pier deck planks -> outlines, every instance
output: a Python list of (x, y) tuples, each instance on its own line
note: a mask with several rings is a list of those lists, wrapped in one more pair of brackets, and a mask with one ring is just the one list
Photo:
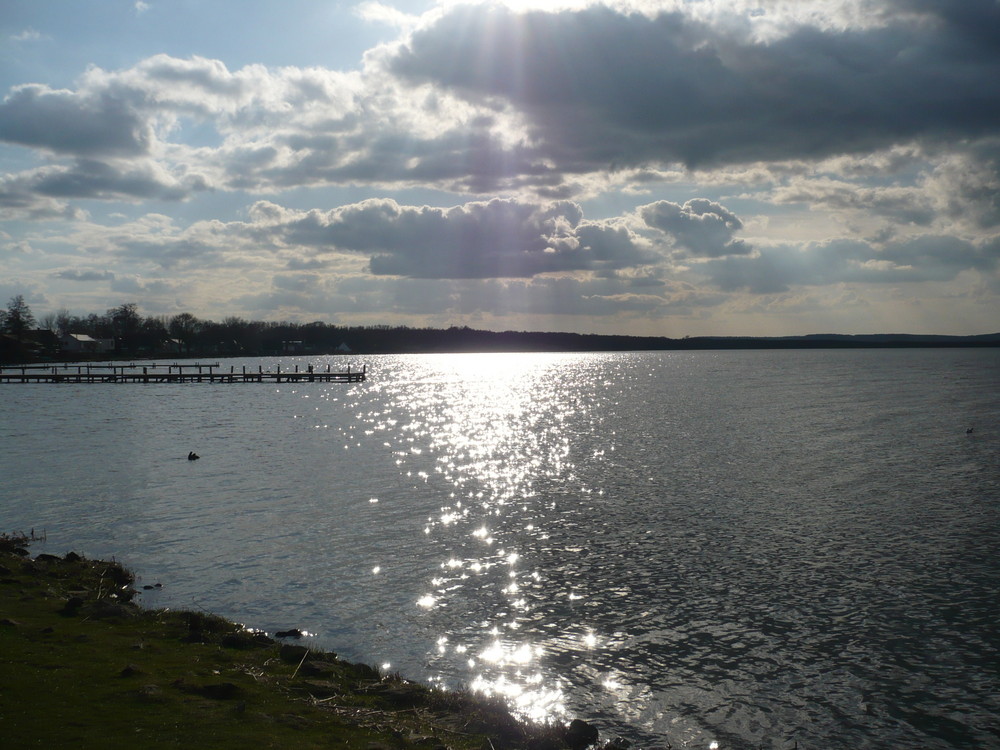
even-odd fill
[(278, 368), (275, 372), (242, 368), (239, 372), (232, 366), (227, 373), (217, 365), (189, 364), (155, 365), (65, 365), (0, 367), (0, 383), (206, 383), (282, 383), (327, 382), (354, 383), (366, 381), (366, 365), (359, 370), (348, 369), (334, 372), (329, 366), (324, 370), (309, 366), (306, 370), (282, 371)]

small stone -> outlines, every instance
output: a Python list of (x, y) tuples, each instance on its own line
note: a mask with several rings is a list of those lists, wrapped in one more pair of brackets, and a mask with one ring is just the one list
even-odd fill
[(568, 746), (573, 750), (580, 750), (596, 743), (600, 737), (597, 728), (580, 719), (574, 719), (570, 724), (564, 735), (564, 739)]
[(240, 688), (233, 683), (229, 682), (218, 683), (205, 685), (196, 691), (206, 697), (219, 700), (226, 700), (234, 698), (240, 693)]
[(63, 607), (60, 611), (61, 614), (68, 616), (75, 615), (83, 605), (85, 603), (83, 598), (77, 596), (73, 596), (68, 599)]
[(120, 673), (119, 673), (121, 677), (125, 678), (134, 676), (138, 674), (142, 674), (142, 670), (134, 664), (130, 664), (123, 668)]
[(331, 663), (320, 661), (312, 662), (311, 661), (303, 664), (298, 673), (303, 677), (322, 677), (324, 678), (333, 676), (335, 669), (335, 665)]
[(279, 655), (282, 660), (287, 663), (297, 663), (301, 661), (310, 650), (304, 646), (290, 645), (282, 645), (279, 651)]
[(149, 684), (141, 687), (138, 691), (139, 697), (145, 700), (158, 702), (164, 699), (161, 689), (157, 685)]
[(133, 607), (117, 602), (106, 599), (102, 599), (93, 603), (88, 614), (97, 619), (118, 618), (131, 618), (137, 616), (137, 612)]

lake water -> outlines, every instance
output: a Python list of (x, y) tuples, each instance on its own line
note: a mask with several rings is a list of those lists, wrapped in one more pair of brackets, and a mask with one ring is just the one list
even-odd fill
[[(835, 351), (374, 356), (331, 360), (369, 368), (367, 383), (274, 385), (0, 385), (0, 531), (44, 530), (48, 540), (34, 551), (114, 556), (159, 590), (142, 594), (147, 606), (207, 609), (267, 631), (302, 627), (318, 645), (421, 681), (501, 693), (527, 717), (584, 718), (639, 745), (703, 748), (1000, 748), (1000, 350), (839, 350)], [(326, 364), (326, 358), (224, 361), (237, 366)]]

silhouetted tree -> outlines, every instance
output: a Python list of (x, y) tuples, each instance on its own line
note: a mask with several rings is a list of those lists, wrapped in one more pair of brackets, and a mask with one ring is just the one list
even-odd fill
[(68, 310), (64, 309), (59, 309), (56, 314), (56, 330), (61, 334), (77, 332), (82, 329), (82, 324), (79, 318), (70, 314)]
[(171, 318), (168, 327), (170, 335), (182, 342), (187, 352), (190, 352), (193, 345), (197, 337), (203, 326), (202, 322), (190, 313), (185, 312), (176, 315)]
[(139, 346), (144, 349), (150, 351), (155, 351), (160, 349), (165, 341), (169, 338), (166, 324), (161, 318), (154, 316), (149, 316), (142, 321), (138, 334)]
[(125, 303), (117, 307), (107, 310), (107, 316), (110, 321), (114, 335), (120, 342), (123, 349), (134, 351), (138, 346), (139, 342), (138, 337), (141, 327), (142, 319), (138, 312), (138, 307), (136, 303)]
[(85, 320), (81, 321), (84, 327), (84, 332), (95, 338), (103, 338), (105, 339), (114, 337), (114, 331), (109, 317), (99, 315), (95, 313), (90, 313)]
[(14, 336), (19, 341), (23, 340), (25, 333), (35, 327), (36, 323), (30, 308), (25, 301), (23, 295), (15, 295), (8, 303), (3, 319), (3, 330)]

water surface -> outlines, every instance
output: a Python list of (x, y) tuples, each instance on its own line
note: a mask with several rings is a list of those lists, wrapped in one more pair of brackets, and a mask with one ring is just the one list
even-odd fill
[[(1000, 537), (1000, 354), (995, 350), (921, 350), (385, 356), (351, 358), (371, 373), (366, 384), (4, 385), (0, 402), (0, 499), (5, 530), (45, 529), (47, 551), (117, 557), (163, 590), (143, 596), (151, 606), (202, 607), (267, 630), (303, 627), (325, 648), (426, 681), (502, 693), (525, 715), (540, 718), (582, 716), (643, 746), (748, 748), (983, 747), (1000, 746), (997, 607)], [(226, 364), (288, 368), (327, 360), (227, 360)]]

